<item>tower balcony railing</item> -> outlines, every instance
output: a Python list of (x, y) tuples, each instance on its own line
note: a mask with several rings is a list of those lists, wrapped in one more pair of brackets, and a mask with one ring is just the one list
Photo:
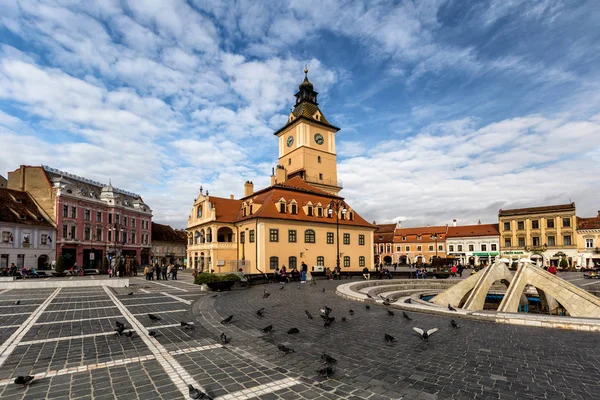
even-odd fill
[(332, 186), (336, 186), (342, 188), (343, 188), (343, 181), (341, 180), (329, 179), (319, 179), (319, 175), (310, 176), (306, 176), (305, 174), (304, 180), (307, 182)]

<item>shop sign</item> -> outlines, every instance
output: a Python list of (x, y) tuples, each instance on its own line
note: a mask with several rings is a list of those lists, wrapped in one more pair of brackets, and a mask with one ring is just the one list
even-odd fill
[(522, 251), (503, 251), (502, 253), (507, 255), (514, 254), (524, 254), (524, 252)]
[(496, 256), (499, 254), (496, 252), (474, 252), (473, 255), (478, 256)]

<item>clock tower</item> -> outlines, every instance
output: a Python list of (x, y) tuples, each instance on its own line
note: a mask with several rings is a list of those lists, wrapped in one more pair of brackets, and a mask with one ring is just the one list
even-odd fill
[(335, 144), (335, 133), (341, 129), (329, 123), (318, 106), (317, 97), (318, 93), (314, 91), (313, 85), (307, 78), (308, 69), (304, 69), (305, 77), (299, 87), (299, 91), (295, 94), (296, 100), (295, 106), (289, 115), (286, 125), (274, 133), (279, 139), (279, 156), (278, 163), (285, 171), (288, 179), (298, 176), (308, 183), (314, 186), (331, 193), (337, 195), (342, 188), (337, 179), (337, 168)]

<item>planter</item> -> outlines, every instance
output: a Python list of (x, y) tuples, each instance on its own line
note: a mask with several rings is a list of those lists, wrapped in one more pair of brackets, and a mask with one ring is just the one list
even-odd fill
[(233, 287), (236, 282), (234, 281), (217, 281), (215, 282), (207, 283), (207, 285), (211, 290), (216, 291), (229, 290)]
[(67, 275), (65, 272), (52, 272), (52, 275), (55, 277), (63, 277)]

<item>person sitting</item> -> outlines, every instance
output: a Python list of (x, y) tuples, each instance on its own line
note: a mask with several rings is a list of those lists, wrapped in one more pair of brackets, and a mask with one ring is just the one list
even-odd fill
[(385, 278), (392, 279), (392, 275), (387, 266), (384, 266), (382, 270), (383, 277)]
[(280, 283), (284, 284), (288, 282), (288, 276), (285, 265), (284, 267), (283, 265), (280, 271)]
[(370, 275), (369, 270), (366, 266), (364, 269), (363, 267), (363, 276), (365, 279), (366, 280), (370, 280)]
[(336, 266), (333, 271), (332, 277), (334, 278), (332, 279), (341, 279), (341, 268), (338, 266)]
[(327, 277), (331, 280), (333, 280), (333, 277), (331, 269), (328, 267), (327, 266), (325, 273)]
[(299, 271), (298, 271), (296, 266), (294, 266), (291, 271), (291, 277), (292, 281), (299, 281), (300, 279), (300, 275)]
[(426, 279), (427, 277), (427, 271), (426, 267), (423, 267), (421, 271), (421, 279)]

